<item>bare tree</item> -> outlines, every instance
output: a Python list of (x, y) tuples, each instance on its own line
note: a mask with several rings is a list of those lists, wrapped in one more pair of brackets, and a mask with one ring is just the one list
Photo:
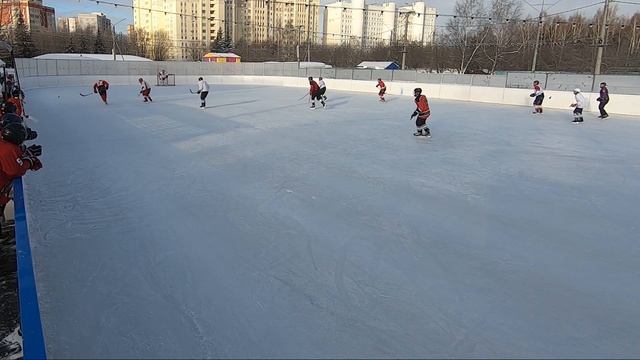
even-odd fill
[(171, 45), (169, 37), (167, 33), (163, 31), (157, 31), (153, 33), (151, 46), (149, 54), (152, 59), (156, 61), (163, 61), (169, 59), (169, 52)]
[(487, 46), (483, 46), (483, 51), (485, 55), (490, 61), (491, 64), (490, 73), (494, 73), (499, 63), (504, 59), (506, 55), (518, 53), (523, 48), (523, 42), (518, 42), (518, 37), (516, 21), (521, 15), (522, 10), (520, 1), (514, 0), (492, 0), (490, 16), (492, 20), (488, 26), (489, 32), (489, 37), (491, 44)]
[(454, 9), (455, 17), (449, 20), (447, 27), (448, 33), (446, 37), (447, 43), (457, 50), (459, 58), (459, 69), (460, 73), (465, 73), (469, 65), (487, 37), (488, 32), (484, 28), (487, 22), (481, 18), (485, 12), (483, 0), (457, 0)]

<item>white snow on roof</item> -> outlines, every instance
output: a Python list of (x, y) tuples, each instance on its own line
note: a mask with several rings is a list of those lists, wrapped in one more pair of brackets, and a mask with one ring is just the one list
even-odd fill
[(205, 57), (217, 57), (234, 58), (240, 58), (240, 56), (236, 54), (232, 53), (208, 53), (203, 56)]
[[(34, 57), (34, 59), (62, 60), (92, 60), (113, 61), (113, 54), (88, 54), (66, 53), (51, 53)], [(116, 55), (116, 61), (125, 61), (152, 61), (152, 60), (145, 58), (137, 56), (129, 55)]]
[[(333, 67), (331, 66), (321, 62), (300, 62), (300, 68), (322, 69), (329, 69)], [(285, 62), (271, 61), (267, 61), (263, 63), (266, 64), (299, 64), (296, 62)]]
[(389, 61), (365, 61), (356, 66), (359, 68), (378, 69), (380, 70), (385, 69), (390, 65), (394, 63), (395, 62)]

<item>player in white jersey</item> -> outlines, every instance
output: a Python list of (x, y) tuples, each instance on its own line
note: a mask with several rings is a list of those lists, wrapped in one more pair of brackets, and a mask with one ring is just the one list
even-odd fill
[(319, 77), (318, 85), (320, 89), (318, 94), (319, 94), (326, 102), (327, 98), (325, 95), (326, 89), (326, 85), (323, 79), (323, 77)]
[(144, 102), (152, 102), (152, 100), (150, 96), (150, 93), (151, 89), (149, 84), (143, 78), (139, 78), (138, 80), (141, 86), (141, 89), (139, 95), (143, 95), (144, 99)]
[(201, 77), (199, 77), (198, 82), (198, 89), (197, 93), (200, 94), (201, 104), (200, 108), (205, 110), (206, 104), (206, 100), (205, 100), (209, 92), (209, 84)]
[(570, 105), (574, 108), (573, 114), (574, 116), (573, 124), (583, 123), (583, 110), (586, 104), (586, 99), (579, 88), (575, 88), (573, 92), (574, 92), (576, 102)]

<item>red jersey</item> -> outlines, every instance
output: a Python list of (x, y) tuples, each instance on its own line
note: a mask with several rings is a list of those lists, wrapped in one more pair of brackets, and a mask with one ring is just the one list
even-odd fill
[(430, 108), (428, 102), (428, 101), (425, 95), (420, 95), (419, 97), (415, 98), (415, 102), (417, 106), (416, 111), (421, 115), (426, 115), (430, 113)]
[(377, 85), (375, 86), (378, 87), (381, 89), (386, 89), (386, 85), (385, 84), (382, 80), (379, 80)]
[(313, 80), (311, 80), (310, 83), (310, 94), (313, 95), (317, 94), (319, 90), (320, 89), (318, 84)]
[(96, 91), (100, 90), (100, 88), (105, 91), (109, 89), (109, 84), (107, 81), (103, 80), (100, 80), (94, 84), (94, 91)]
[(14, 144), (1, 140), (0, 141), (0, 204), (4, 205), (9, 201), (8, 194), (10, 190), (10, 185), (13, 179), (23, 176), (30, 167), (29, 161), (23, 161), (22, 159), (23, 153), (21, 148)]
[(17, 97), (12, 97), (7, 100), (7, 102), (14, 104), (16, 108), (15, 112), (17, 115), (22, 117), (23, 113), (23, 105), (21, 100)]

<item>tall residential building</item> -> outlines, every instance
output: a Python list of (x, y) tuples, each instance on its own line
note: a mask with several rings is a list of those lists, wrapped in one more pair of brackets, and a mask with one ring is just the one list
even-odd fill
[(303, 43), (308, 40), (312, 42), (316, 42), (319, 33), (320, 5), (320, 0), (290, 0), (286, 1), (248, 0), (240, 12), (239, 20), (245, 25), (241, 27), (242, 31), (242, 37), (245, 41), (254, 42), (274, 41), (278, 38), (288, 37), (290, 35), (284, 32), (295, 33)]
[(417, 42), (425, 45), (433, 43), (435, 31), (436, 9), (429, 7), (423, 2), (417, 2), (407, 6), (400, 7), (396, 30), (397, 35), (399, 40), (404, 40), (406, 34), (406, 40), (410, 42)]
[(4, 27), (15, 27), (21, 14), (27, 29), (33, 32), (51, 32), (55, 31), (55, 10), (54, 8), (43, 5), (42, 0), (27, 0), (5, 1), (3, 0), (0, 5), (0, 26)]
[(95, 33), (99, 32), (102, 34), (111, 32), (111, 21), (102, 13), (90, 13), (86, 14), (79, 14), (75, 17), (61, 17), (57, 19), (57, 23), (58, 31), (71, 32), (82, 31), (89, 31)]
[(154, 34), (158, 32), (166, 33), (171, 44), (170, 57), (177, 60), (190, 59), (190, 53), (195, 49), (206, 48), (216, 36), (220, 28), (225, 32), (226, 19), (225, 15), (226, 9), (225, 0), (133, 0), (134, 12), (134, 28), (144, 30), (153, 38)]
[(424, 2), (419, 2), (397, 9), (395, 3), (372, 4), (368, 5), (362, 0), (353, 0), (349, 2), (341, 1), (327, 5), (324, 16), (324, 43), (328, 45), (342, 45), (347, 44), (363, 46), (368, 46), (378, 44), (388, 44), (396, 40), (404, 40), (406, 32), (407, 40), (429, 44), (432, 40), (435, 27), (435, 9), (427, 7)]
[(190, 59), (195, 47), (207, 48), (221, 29), (224, 36), (229, 35), (234, 43), (245, 41), (249, 43), (281, 39), (295, 32), (295, 37), (300, 37), (303, 42), (308, 39), (315, 42), (319, 28), (319, 18), (320, 0), (247, 0), (133, 0), (134, 10), (134, 29), (142, 29), (152, 34), (157, 31), (165, 31), (171, 42), (171, 58), (176, 59)]

